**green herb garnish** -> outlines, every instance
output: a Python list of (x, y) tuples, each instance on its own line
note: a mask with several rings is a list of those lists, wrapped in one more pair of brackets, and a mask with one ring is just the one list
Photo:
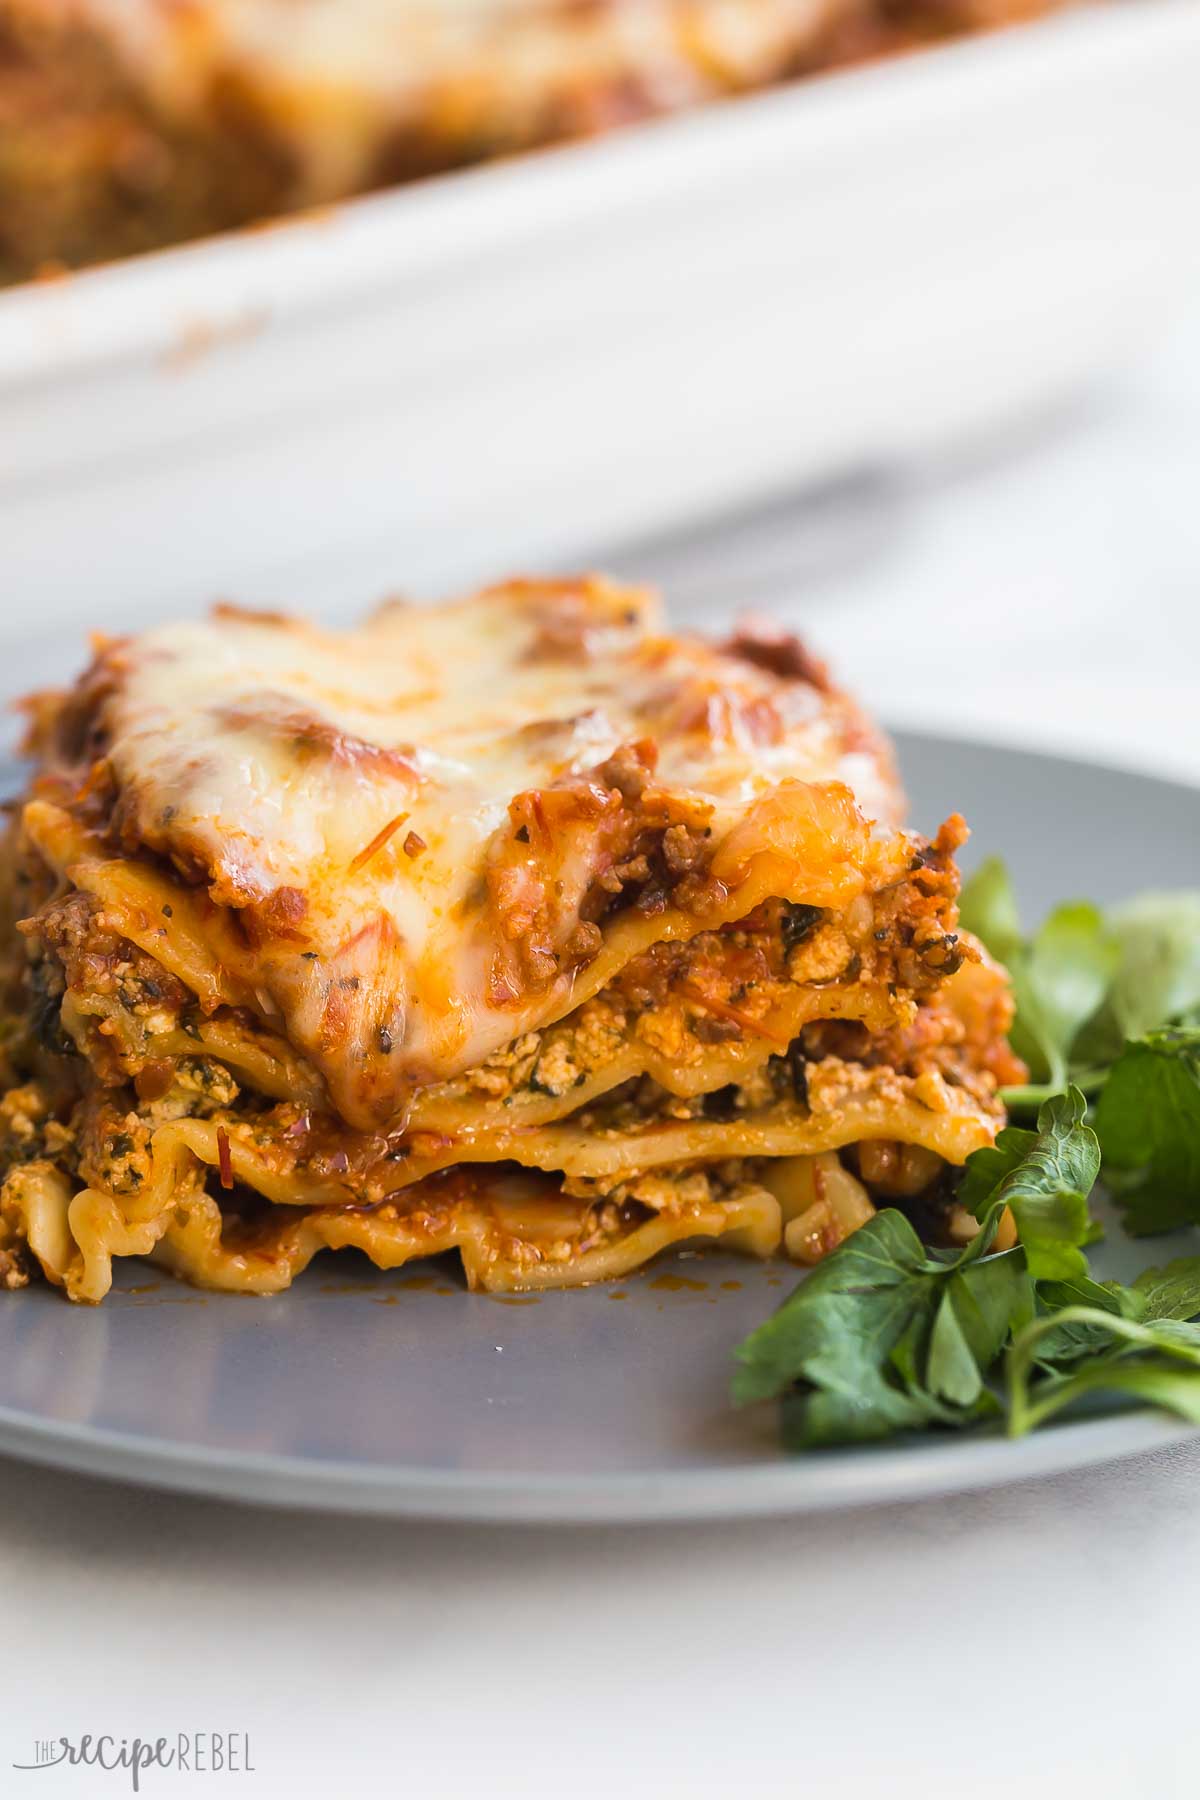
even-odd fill
[(1168, 1230), (1200, 1221), (1200, 1029), (1166, 1028), (1130, 1041), (1112, 1068), (1096, 1107), (1096, 1127), (1103, 1155), (1106, 1180), (1123, 1212), (1126, 1228), (1137, 1235)]
[(1010, 1205), (1031, 1275), (1037, 1279), (1066, 1279), (1087, 1274), (1087, 1262), (1082, 1248), (1095, 1234), (1087, 1200), (1100, 1169), (1100, 1148), (1094, 1131), (1085, 1123), (1087, 1104), (1078, 1088), (1045, 1101), (1039, 1112), (1036, 1131), (1009, 1126), (1000, 1132), (995, 1145), (975, 1152), (968, 1160), (958, 1199), (980, 1221), (998, 1200)]
[(961, 919), (1011, 971), (1017, 1012), (1011, 1041), (1035, 1077), (1030, 1085), (1004, 1091), (1005, 1104), (1019, 1116), (1070, 1081), (1096, 1101), (1095, 1125), (1103, 1157), (1105, 1180), (1123, 1211), (1128, 1230), (1140, 1235), (1200, 1222), (1200, 893), (1149, 893), (1107, 913), (1077, 901), (1055, 909), (1031, 939), (1022, 938), (1012, 887), (1002, 862), (991, 858), (963, 889)]
[[(1200, 1326), (1183, 1322), (1200, 1312), (1200, 1256), (1147, 1271), (1131, 1288), (1091, 1280), (1081, 1246), (1090, 1231), (1086, 1204), (1099, 1160), (1095, 1135), (1084, 1122), (1083, 1097), (1076, 1091), (1044, 1106), (1037, 1132), (1002, 1134), (1009, 1143), (970, 1157), (967, 1177), (982, 1221), (979, 1235), (957, 1256), (928, 1250), (899, 1210), (882, 1210), (819, 1265), (772, 1317), (738, 1348), (733, 1391), (737, 1404), (780, 1397), (784, 1443), (794, 1449), (860, 1442), (925, 1427), (961, 1427), (1004, 1414), (1009, 1435), (1021, 1435), (1086, 1395), (1100, 1390), (1143, 1397), (1200, 1423)], [(1004, 1205), (1012, 1205), (1023, 1242), (1002, 1254), (988, 1254)], [(1065, 1277), (1037, 1278), (1038, 1270), (1071, 1269)]]
[(974, 1242), (958, 1255), (943, 1259), (927, 1250), (904, 1215), (892, 1208), (880, 1212), (821, 1263), (784, 1305), (738, 1349), (733, 1397), (739, 1404), (783, 1395), (783, 1437), (792, 1449), (868, 1440), (932, 1424), (959, 1426), (1000, 1410), (983, 1379), (1015, 1329), (1034, 1317), (1033, 1290), (1019, 1249), (984, 1259), (1003, 1207), (997, 1206)]
[(1011, 882), (1002, 860), (991, 857), (963, 887), (959, 918), (1010, 971), (1016, 1007), (1012, 1046), (1030, 1068), (1031, 1083), (1004, 1091), (1004, 1099), (1013, 1112), (1028, 1112), (1072, 1083), (1090, 1097), (1100, 1092), (1131, 1042), (1167, 1027), (1200, 1023), (1200, 946), (1200, 893), (1147, 894), (1106, 913), (1088, 902), (1072, 901), (1055, 908), (1032, 937), (1023, 937)]

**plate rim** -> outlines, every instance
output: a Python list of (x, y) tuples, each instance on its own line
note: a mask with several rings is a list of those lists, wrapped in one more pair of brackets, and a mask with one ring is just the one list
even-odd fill
[(0, 1406), (0, 1454), (37, 1466), (190, 1496), (319, 1513), (411, 1518), (428, 1522), (529, 1525), (638, 1524), (744, 1519), (906, 1503), (934, 1496), (1011, 1485), (1172, 1447), (1200, 1436), (1200, 1428), (1146, 1408), (1058, 1426), (1025, 1438), (953, 1438), (918, 1449), (912, 1444), (815, 1453), (754, 1465), (696, 1470), (626, 1470), (607, 1475), (479, 1471), (462, 1478), (423, 1466), (389, 1467), (341, 1461), (316, 1464), (301, 1458), (199, 1447), (72, 1423), (56, 1425)]

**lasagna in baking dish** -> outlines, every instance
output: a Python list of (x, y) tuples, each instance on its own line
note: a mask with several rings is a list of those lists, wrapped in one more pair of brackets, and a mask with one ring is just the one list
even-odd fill
[(236, 609), (102, 643), (74, 688), (29, 702), (35, 776), (13, 819), (5, 865), (3, 1098), (0, 1102), (0, 1285), (18, 1286), (38, 1271), (76, 1300), (100, 1301), (117, 1257), (146, 1256), (199, 1285), (265, 1294), (285, 1287), (319, 1250), (356, 1247), (384, 1268), (453, 1250), (471, 1286), (496, 1291), (579, 1284), (628, 1272), (665, 1247), (693, 1239), (814, 1262), (887, 1198), (953, 1229), (954, 1170), (1003, 1123), (997, 1084), (1020, 1076), (1004, 1040), (1011, 1010), (1005, 975), (956, 924), (958, 817), (927, 839), (905, 831), (889, 746), (796, 639), (751, 622), (722, 644), (664, 633), (652, 595), (591, 578), (509, 584), (436, 609), (394, 603), (347, 633)]
[(0, 0), (0, 280), (100, 260), (238, 225), (507, 152), (585, 134), (815, 70), (1048, 10), (1057, 0)]

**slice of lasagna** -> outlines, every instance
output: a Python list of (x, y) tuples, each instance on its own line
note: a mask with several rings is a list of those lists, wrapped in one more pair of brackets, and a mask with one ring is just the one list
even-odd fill
[(238, 610), (103, 643), (74, 689), (30, 702), (36, 774), (11, 829), (3, 931), (7, 1025), (0, 1116), (0, 1282), (16, 1287), (37, 1269), (76, 1300), (102, 1299), (117, 1256), (147, 1256), (200, 1285), (262, 1293), (284, 1288), (319, 1249), (356, 1246), (382, 1267), (453, 1249), (473, 1286), (494, 1290), (577, 1284), (630, 1271), (666, 1246), (697, 1239), (813, 1261), (865, 1219), (880, 1196), (953, 1223), (953, 1170), (1003, 1122), (996, 1085), (1020, 1073), (1004, 1043), (1011, 1012), (1005, 976), (955, 925), (957, 817), (930, 842), (898, 828), (901, 802), (887, 745), (793, 637), (749, 625), (723, 645), (665, 634), (651, 596), (597, 579), (514, 583), (432, 610), (391, 603), (361, 629), (342, 633)]
[(144, 250), (513, 151), (595, 132), (812, 71), (1044, 11), (1059, 0), (0, 0), (0, 281)]

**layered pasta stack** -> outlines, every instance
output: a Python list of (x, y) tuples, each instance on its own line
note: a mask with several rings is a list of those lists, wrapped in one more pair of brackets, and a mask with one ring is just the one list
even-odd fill
[(103, 643), (74, 688), (29, 702), (35, 776), (10, 825), (3, 932), (6, 1024), (0, 1126), (0, 1286), (43, 1275), (77, 1301), (100, 1301), (119, 1257), (147, 1257), (199, 1285), (259, 1293), (284, 1289), (319, 1250), (357, 1248), (383, 1267), (453, 1250), (471, 1286), (496, 1291), (571, 1285), (626, 1273), (667, 1246), (695, 1240), (815, 1261), (885, 1199), (922, 1210), (933, 1229), (954, 1230), (954, 1170), (1003, 1123), (997, 1084), (1020, 1073), (1004, 1042), (1011, 1011), (1005, 976), (957, 926), (955, 853), (966, 828), (954, 817), (930, 841), (899, 828), (901, 801), (887, 744), (795, 638), (750, 622), (722, 645), (664, 633), (653, 596), (599, 579), (512, 583), (436, 609), (394, 603), (346, 633), (237, 609)]

